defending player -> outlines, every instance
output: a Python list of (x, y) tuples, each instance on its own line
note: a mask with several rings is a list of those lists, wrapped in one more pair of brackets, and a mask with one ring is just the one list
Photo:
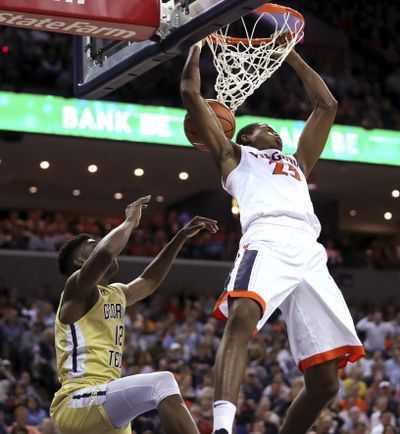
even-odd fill
[(320, 224), (314, 212), (307, 185), (306, 178), (321, 154), (335, 117), (337, 103), (318, 74), (309, 67), (294, 50), (285, 59), (298, 75), (314, 105), (314, 109), (300, 137), (296, 153), (292, 156), (282, 154), (282, 140), (271, 126), (260, 123), (248, 125), (237, 134), (237, 144), (227, 139), (215, 115), (200, 94), (199, 59), (202, 43), (191, 48), (181, 79), (181, 96), (196, 129), (220, 170), (224, 189), (238, 200), (241, 213), (242, 236), (237, 257), (225, 288), (213, 312), (218, 319), (228, 319), (223, 338), (216, 357), (215, 374), (214, 433), (231, 434), (239, 390), (247, 362), (247, 344), (254, 331), (261, 328), (274, 310), (279, 307), (286, 320), (292, 354), (305, 378), (305, 387), (290, 407), (280, 434), (299, 434), (307, 431), (323, 407), (336, 395), (338, 388), (337, 368), (364, 355), (364, 350), (356, 334), (353, 322), (342, 295), (327, 270), (325, 249), (316, 241), (320, 231)]
[(151, 197), (146, 196), (126, 207), (126, 220), (98, 243), (85, 234), (79, 235), (64, 245), (59, 253), (59, 267), (62, 274), (69, 276), (61, 298), (56, 320), (56, 349), (58, 374), (62, 387), (55, 395), (50, 411), (53, 419), (62, 434), (82, 434), (131, 433), (130, 421), (145, 412), (157, 408), (163, 430), (168, 434), (197, 434), (198, 430), (183, 402), (175, 379), (170, 372), (162, 372), (136, 375), (120, 378), (121, 364), (124, 340), (124, 324), (125, 308), (152, 294), (164, 279), (176, 256), (187, 239), (193, 237), (203, 228), (214, 233), (218, 229), (216, 221), (201, 217), (196, 217), (178, 232), (138, 278), (125, 285), (120, 283), (108, 284), (109, 280), (118, 268), (116, 258), (125, 246), (133, 230), (139, 225), (142, 209), (146, 208)]

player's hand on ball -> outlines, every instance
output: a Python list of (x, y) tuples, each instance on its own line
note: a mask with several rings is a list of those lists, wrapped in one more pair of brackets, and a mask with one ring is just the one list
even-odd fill
[(125, 211), (126, 216), (126, 220), (134, 224), (135, 229), (139, 224), (141, 218), (142, 212), (142, 210), (147, 208), (148, 204), (151, 199), (151, 195), (149, 195), (138, 199), (134, 202), (127, 206), (126, 210)]
[(205, 217), (197, 216), (186, 224), (180, 231), (185, 238), (191, 238), (197, 234), (203, 229), (207, 230), (212, 233), (216, 233), (219, 229), (216, 220), (210, 219)]

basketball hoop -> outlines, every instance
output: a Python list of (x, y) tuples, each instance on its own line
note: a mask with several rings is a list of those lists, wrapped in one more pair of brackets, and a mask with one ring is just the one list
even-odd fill
[[(215, 67), (218, 74), (215, 86), (217, 94), (217, 99), (226, 104), (233, 112), (281, 66), (287, 56), (299, 40), (303, 37), (304, 19), (300, 13), (291, 8), (270, 3), (266, 3), (241, 19), (234, 23), (230, 24), (207, 37), (208, 44), (213, 54)], [(232, 36), (230, 32), (239, 33), (239, 36)], [(260, 33), (267, 36), (259, 37)]]

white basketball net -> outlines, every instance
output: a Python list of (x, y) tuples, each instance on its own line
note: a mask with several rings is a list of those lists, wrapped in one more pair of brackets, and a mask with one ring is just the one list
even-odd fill
[[(250, 95), (280, 67), (291, 50), (302, 37), (304, 22), (296, 18), (293, 24), (293, 16), (288, 12), (282, 14), (284, 21), (280, 26), (275, 17), (267, 12), (261, 12), (251, 32), (243, 17), (241, 20), (248, 42), (229, 42), (229, 25), (207, 37), (208, 44), (213, 54), (215, 67), (218, 73), (215, 88), (218, 100), (224, 103), (234, 112)], [(253, 43), (253, 41), (258, 42), (253, 36), (258, 25), (265, 15), (275, 23), (275, 31), (267, 42)], [(280, 43), (276, 40), (281, 36), (285, 37), (286, 43)]]

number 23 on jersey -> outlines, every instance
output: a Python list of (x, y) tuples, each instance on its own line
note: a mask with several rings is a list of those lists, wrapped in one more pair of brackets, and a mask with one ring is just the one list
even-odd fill
[(273, 175), (279, 175), (290, 176), (298, 180), (299, 181), (301, 181), (300, 175), (296, 167), (289, 163), (273, 162), (269, 163), (271, 164), (275, 164), (274, 170), (273, 171)]

